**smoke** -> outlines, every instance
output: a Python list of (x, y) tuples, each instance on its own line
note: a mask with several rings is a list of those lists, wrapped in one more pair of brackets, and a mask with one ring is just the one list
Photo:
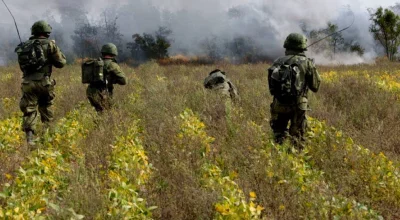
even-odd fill
[[(368, 28), (370, 24), (367, 8), (378, 6), (374, 0), (361, 1), (341, 0), (288, 0), (284, 2), (280, 0), (152, 0), (117, 0), (113, 1), (99, 0), (40, 0), (40, 5), (27, 0), (13, 0), (8, 2), (17, 19), (24, 39), (30, 37), (29, 29), (33, 22), (40, 19), (45, 19), (50, 22), (54, 30), (52, 37), (56, 39), (62, 50), (72, 54), (72, 41), (70, 36), (73, 35), (77, 23), (88, 22), (98, 22), (101, 18), (101, 14), (105, 9), (110, 16), (118, 16), (118, 23), (125, 42), (131, 42), (134, 33), (153, 32), (160, 26), (166, 26), (173, 31), (172, 37), (174, 41), (169, 51), (171, 55), (178, 54), (193, 56), (207, 55), (204, 49), (204, 42), (214, 42), (217, 50), (224, 56), (228, 54), (226, 44), (238, 38), (251, 39), (251, 43), (266, 57), (273, 59), (284, 54), (283, 42), (288, 34), (292, 32), (303, 32), (302, 25), (306, 25), (308, 30), (325, 28), (328, 21), (338, 25), (339, 29), (349, 25), (353, 19), (353, 15), (349, 14), (349, 9), (353, 12), (355, 19), (354, 25), (348, 31), (342, 32), (345, 40), (359, 43), (365, 50), (365, 54), (362, 58), (354, 54), (346, 53), (336, 54), (333, 59), (325, 54), (315, 54), (311, 47), (309, 54), (315, 58), (318, 64), (336, 63), (349, 64), (372, 61), (379, 52)], [(11, 17), (4, 20), (0, 25), (1, 49), (0, 60), (7, 58), (15, 59), (15, 55), (10, 55), (18, 42), (12, 24)], [(8, 15), (4, 8), (0, 7), (0, 13)], [(393, 3), (384, 0), (380, 3), (388, 5)]]

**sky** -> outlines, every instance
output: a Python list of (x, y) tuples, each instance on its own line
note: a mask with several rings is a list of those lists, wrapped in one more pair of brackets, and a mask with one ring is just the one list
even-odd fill
[[(64, 31), (65, 40), (71, 43), (71, 36), (74, 30), (77, 11), (82, 10), (88, 12), (88, 18), (91, 22), (99, 20), (101, 12), (107, 9), (118, 15), (118, 23), (125, 40), (130, 42), (132, 34), (155, 31), (159, 26), (168, 26), (173, 32), (174, 43), (169, 52), (173, 53), (185, 53), (189, 55), (197, 55), (202, 53), (202, 49), (199, 45), (207, 39), (214, 39), (216, 35), (221, 41), (231, 40), (236, 37), (247, 36), (252, 38), (254, 42), (272, 56), (282, 55), (284, 51), (282, 45), (285, 38), (290, 32), (301, 32), (300, 23), (305, 22), (311, 30), (325, 27), (327, 22), (332, 21), (342, 28), (350, 24), (353, 19), (348, 13), (349, 7), (354, 15), (355, 23), (351, 29), (342, 33), (346, 39), (356, 39), (366, 50), (365, 58), (370, 59), (377, 55), (376, 45), (368, 30), (370, 23), (367, 8), (386, 7), (395, 5), (396, 0), (258, 0), (115, 0), (111, 1), (101, 0), (5, 0), (16, 17), (23, 39), (29, 38), (29, 30), (33, 22), (53, 16), (57, 24), (50, 24), (54, 27)], [(4, 49), (4, 45), (15, 43), (16, 33), (12, 19), (5, 7), (0, 4), (0, 14), (3, 15), (0, 21), (0, 37), (3, 51), (11, 51), (12, 47)], [(362, 62), (363, 59), (350, 59), (344, 55), (342, 60), (338, 62)], [(237, 17), (232, 18), (227, 11), (234, 8)], [(327, 59), (320, 55), (317, 61), (322, 62)], [(217, 46), (224, 46), (220, 42)]]
[[(70, 0), (66, 1), (54, 0), (5, 0), (9, 7), (15, 15), (17, 22), (23, 26), (30, 26), (33, 20), (42, 18), (44, 13), (50, 10), (57, 11), (59, 4), (82, 7), (94, 17), (101, 11), (111, 5), (123, 5), (127, 3), (134, 3), (138, 0), (98, 0), (94, 1), (90, 0)], [(186, 0), (149, 0), (154, 6), (171, 10), (178, 10), (188, 8), (197, 8), (200, 10), (203, 8), (207, 9), (205, 5), (210, 4), (227, 9), (236, 5), (254, 3), (264, 3), (268, 4), (270, 0), (200, 0), (196, 1)], [(331, 0), (329, 1), (336, 5), (338, 1), (345, 5), (347, 4), (352, 5), (357, 5), (361, 8), (375, 8), (380, 6), (387, 7), (393, 5), (398, 1), (394, 0)], [(0, 12), (3, 16), (0, 22), (2, 26), (12, 23), (12, 18), (8, 16), (8, 12), (2, 4), (0, 7)], [(95, 1), (95, 5), (91, 3)], [(301, 0), (297, 2), (302, 2)]]

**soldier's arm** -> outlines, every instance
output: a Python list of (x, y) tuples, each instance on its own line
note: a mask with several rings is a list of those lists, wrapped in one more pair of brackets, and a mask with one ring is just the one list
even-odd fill
[(272, 96), (276, 95), (275, 94), (275, 89), (272, 83), (272, 77), (271, 77), (273, 72), (275, 68), (279, 66), (279, 59), (277, 59), (268, 70), (268, 79), (269, 91)]
[(63, 68), (66, 64), (66, 59), (65, 55), (61, 52), (60, 48), (52, 41), (51, 40), (49, 47), (50, 45), (50, 58), (51, 64), (57, 68)]
[(234, 99), (238, 100), (239, 98), (238, 90), (237, 89), (235, 85), (230, 81), (228, 81), (228, 83), (230, 87), (230, 92), (229, 90), (231, 98)]
[(306, 74), (306, 79), (308, 86), (312, 92), (318, 92), (320, 86), (321, 80), (321, 78), (317, 69), (313, 61), (311, 59), (309, 62), (309, 70), (307, 76)]
[(126, 85), (127, 83), (127, 79), (124, 73), (121, 68), (117, 63), (111, 62), (111, 63), (108, 68), (108, 72), (111, 74), (109, 79), (112, 85), (113, 84)]

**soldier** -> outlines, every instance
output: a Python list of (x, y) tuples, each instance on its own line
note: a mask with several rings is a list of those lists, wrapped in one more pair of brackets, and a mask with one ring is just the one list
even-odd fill
[[(305, 36), (296, 33), (292, 33), (285, 39), (284, 48), (286, 49), (285, 56), (278, 58), (269, 69), (268, 79), (270, 92), (274, 97), (271, 107), (271, 116), (270, 125), (274, 133), (275, 142), (281, 145), (289, 133), (296, 147), (303, 148), (301, 143), (307, 125), (306, 116), (306, 111), (309, 110), (308, 105), (308, 91), (317, 92), (319, 88), (321, 79), (312, 59), (306, 57), (305, 52), (307, 49), (307, 40)], [(290, 120), (290, 129), (287, 128)]]
[[(66, 58), (54, 41), (48, 39), (53, 28), (45, 21), (39, 21), (34, 23), (31, 29), (32, 37), (27, 41), (19, 45), (16, 49), (20, 66), (23, 72), (22, 91), (22, 97), (20, 101), (20, 108), (23, 113), (23, 129), (26, 134), (26, 138), (29, 145), (35, 145), (34, 141), (35, 127), (37, 120), (39, 110), (41, 122), (47, 125), (53, 120), (53, 111), (49, 108), (53, 105), (53, 101), (55, 97), (54, 88), (56, 83), (54, 79), (51, 79), (52, 67), (63, 68), (66, 63)], [(31, 57), (33, 51), (35, 52), (35, 56)]]
[(103, 72), (107, 82), (95, 83), (89, 84), (87, 91), (87, 96), (91, 104), (96, 110), (98, 112), (102, 112), (112, 107), (111, 99), (113, 94), (113, 84), (126, 85), (127, 81), (125, 75), (115, 59), (118, 54), (117, 48), (113, 43), (108, 43), (103, 46), (101, 50), (102, 56), (101, 57), (104, 62), (104, 67)]
[(226, 73), (218, 69), (214, 70), (214, 72), (213, 70), (205, 80), (204, 83), (204, 87), (208, 89), (219, 91), (220, 91), (222, 95), (227, 97), (233, 100), (235, 100), (239, 98), (237, 90), (233, 83), (226, 77)]

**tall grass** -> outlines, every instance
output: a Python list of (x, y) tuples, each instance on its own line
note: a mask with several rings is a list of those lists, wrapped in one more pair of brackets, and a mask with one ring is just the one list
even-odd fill
[[(68, 208), (88, 219), (106, 218), (111, 202), (108, 192), (119, 185), (108, 177), (109, 172), (115, 169), (115, 155), (119, 155), (113, 146), (125, 136), (134, 139), (132, 132), (140, 136), (140, 143), (152, 167), (151, 174), (145, 184), (134, 190), (138, 198), (143, 198), (154, 219), (208, 219), (217, 218), (228, 219), (227, 208), (230, 201), (240, 201), (260, 212), (260, 218), (286, 219), (309, 218), (377, 218), (381, 215), (388, 218), (396, 218), (400, 215), (399, 199), (396, 193), (397, 181), (388, 192), (370, 188), (374, 185), (372, 176), (377, 175), (371, 164), (361, 169), (351, 169), (351, 164), (343, 164), (342, 157), (346, 152), (336, 153), (334, 158), (329, 156), (333, 148), (327, 142), (311, 138), (306, 153), (290, 153), (286, 151), (290, 146), (276, 146), (271, 144), (271, 131), (269, 125), (269, 105), (273, 98), (268, 93), (267, 72), (268, 64), (236, 65), (227, 64), (205, 65), (169, 65), (163, 66), (150, 62), (135, 68), (121, 65), (129, 80), (127, 87), (116, 86), (114, 99), (116, 108), (95, 120), (96, 126), (76, 145), (83, 156), (81, 163), (72, 163), (73, 169), (64, 176), (67, 193), (61, 193), (58, 205), (63, 208)], [(399, 101), (395, 90), (382, 89), (381, 85), (363, 76), (366, 71), (371, 75), (398, 74), (398, 64), (382, 62), (374, 65), (341, 66), (337, 67), (320, 67), (320, 72), (325, 75), (332, 71), (347, 77), (323, 82), (319, 93), (311, 96), (311, 115), (320, 121), (324, 120), (327, 125), (322, 131), (328, 136), (324, 140), (337, 140), (336, 133), (329, 130), (331, 126), (341, 130), (355, 142), (352, 146), (362, 145), (370, 150), (370, 154), (363, 154), (357, 161), (370, 161), (371, 155), (385, 154), (385, 163), (397, 164), (399, 160), (399, 120), (400, 114)], [(55, 106), (57, 118), (61, 118), (81, 100), (89, 107), (84, 94), (85, 86), (79, 83), (79, 66), (69, 66), (55, 73), (60, 90)], [(238, 103), (228, 103), (216, 94), (204, 89), (202, 84), (205, 77), (215, 68), (221, 68), (238, 88), (241, 98)], [(182, 130), (182, 119), (180, 115), (189, 108), (203, 125), (202, 131), (205, 137), (214, 137), (210, 147), (202, 148), (202, 143), (187, 134), (183, 140), (178, 136)], [(19, 91), (19, 78), (7, 79), (0, 84), (10, 83), (10, 89)], [(67, 218), (73, 216), (72, 212), (64, 213), (48, 212), (51, 218)], [(0, 88), (0, 97), (7, 98), (17, 97)], [(222, 199), (221, 195), (235, 195), (238, 200)], [(378, 177), (388, 181), (387, 172)], [(7, 72), (17, 68), (8, 67), (0, 71)], [(369, 186), (368, 191), (360, 185)], [(350, 71), (358, 74), (349, 75)], [(395, 77), (389, 80), (399, 80)], [(136, 169), (131, 174), (136, 175)]]

